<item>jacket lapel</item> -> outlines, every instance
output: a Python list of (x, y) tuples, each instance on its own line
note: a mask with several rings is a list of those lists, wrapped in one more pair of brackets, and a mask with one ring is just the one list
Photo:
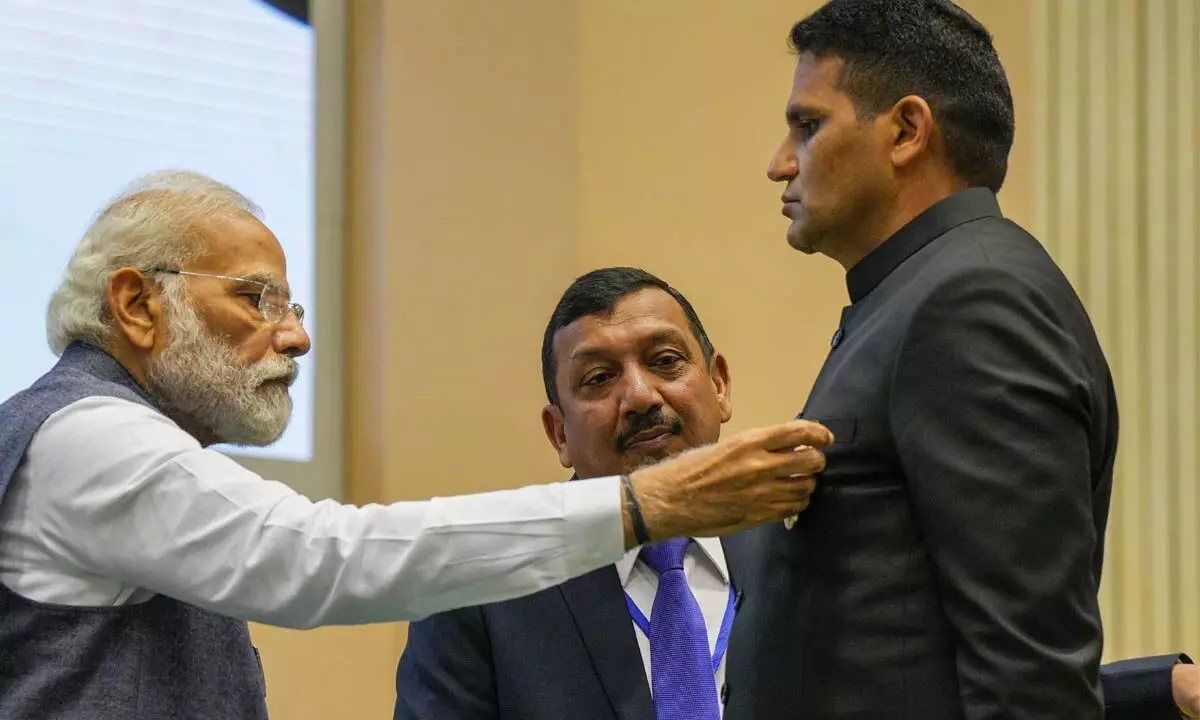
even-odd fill
[(655, 713), (642, 659), (622, 588), (615, 567), (609, 566), (569, 581), (559, 587), (581, 635), (601, 684), (618, 720), (654, 720)]
[(745, 585), (744, 580), (748, 570), (748, 557), (751, 540), (748, 533), (744, 532), (724, 537), (720, 540), (725, 553), (726, 563), (731, 582), (736, 592), (741, 593)]

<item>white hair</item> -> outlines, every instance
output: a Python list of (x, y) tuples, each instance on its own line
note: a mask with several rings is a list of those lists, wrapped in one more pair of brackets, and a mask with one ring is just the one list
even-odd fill
[[(108, 283), (117, 270), (128, 267), (144, 272), (164, 268), (179, 269), (203, 251), (200, 231), (214, 220), (246, 213), (261, 218), (261, 211), (254, 203), (230, 187), (201, 174), (189, 171), (158, 171), (139, 178), (125, 188), (97, 214), (69, 261), (62, 281), (51, 297), (47, 311), (46, 330), (49, 347), (57, 355), (75, 340), (103, 346), (108, 343), (111, 331), (111, 315), (107, 302)], [(177, 278), (164, 278), (159, 282), (168, 283)]]

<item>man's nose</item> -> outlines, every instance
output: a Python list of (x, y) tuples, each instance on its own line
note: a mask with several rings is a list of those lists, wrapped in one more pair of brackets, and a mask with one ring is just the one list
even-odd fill
[(279, 354), (294, 357), (304, 356), (311, 350), (311, 338), (294, 313), (289, 312), (279, 322), (275, 329), (273, 340), (274, 349)]
[(789, 136), (780, 145), (771, 159), (767, 172), (768, 178), (775, 182), (786, 182), (795, 178), (798, 172), (798, 166), (793, 143)]
[(623, 388), (622, 407), (623, 414), (646, 414), (663, 405), (663, 400), (658, 390), (655, 377), (643, 369), (638, 369), (633, 371), (626, 371)]

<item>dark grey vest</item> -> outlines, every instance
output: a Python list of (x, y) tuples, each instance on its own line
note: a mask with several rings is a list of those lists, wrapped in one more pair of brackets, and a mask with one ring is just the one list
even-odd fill
[[(262, 719), (267, 717), (262, 669), (245, 623), (159, 595), (141, 605), (95, 608), (48, 605), (27, 600), (0, 584), (0, 718), (7, 720), (105, 720)], [(153, 407), (153, 403), (123, 367), (103, 350), (76, 342), (68, 348), (54, 368), (29, 388), (0, 405), (0, 502), (36, 431), (53, 413), (78, 400), (94, 396), (112, 396)]]

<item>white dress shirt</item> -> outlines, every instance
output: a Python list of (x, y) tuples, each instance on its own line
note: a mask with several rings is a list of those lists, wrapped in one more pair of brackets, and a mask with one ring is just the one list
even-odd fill
[(112, 606), (143, 602), (158, 593), (235, 618), (289, 627), (409, 620), (457, 607), (500, 601), (540, 590), (619, 560), (625, 551), (619, 479), (605, 478), (432, 500), (357, 507), (328, 500), (312, 502), (281, 483), (263, 479), (215, 450), (204, 449), (166, 416), (142, 405), (110, 397), (81, 399), (51, 416), (35, 435), (0, 505), (0, 581), (10, 590), (35, 601), (76, 606)]
[[(730, 577), (722, 544), (718, 538), (695, 538), (685, 556), (683, 566), (685, 576), (703, 614), (708, 635), (710, 653), (715, 653), (717, 640), (730, 598)], [(639, 558), (640, 547), (626, 553), (615, 566), (625, 591), (645, 617), (649, 620), (658, 586), (658, 574)], [(649, 638), (632, 619), (648, 682), (653, 689)], [(719, 691), (724, 682), (726, 661), (723, 656), (716, 672), (716, 684)]]

